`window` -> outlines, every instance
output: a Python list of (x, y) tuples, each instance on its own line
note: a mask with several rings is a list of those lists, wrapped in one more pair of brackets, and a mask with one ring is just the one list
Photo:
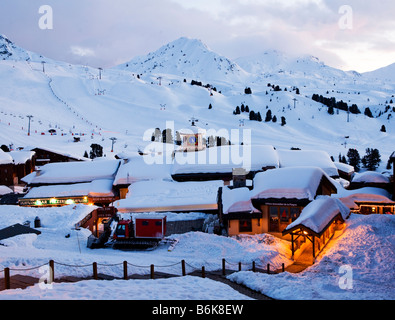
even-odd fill
[(286, 223), (289, 222), (290, 216), (289, 212), (289, 208), (285, 207), (281, 207), (279, 208), (280, 212), (280, 218), (282, 223)]
[(302, 208), (298, 207), (284, 206), (269, 206), (269, 232), (280, 232), (284, 230), (287, 226), (298, 218), (301, 212)]
[(144, 226), (148, 226), (149, 225), (149, 221), (145, 220), (143, 221), (142, 222), (143, 227)]
[(243, 220), (239, 220), (239, 232), (252, 232), (252, 223), (251, 219), (241, 219)]
[(295, 207), (291, 208), (291, 219), (292, 223), (294, 221), (300, 216), (301, 210), (300, 208), (293, 208)]
[(162, 222), (160, 221), (156, 221), (155, 224), (155, 226), (162, 226)]

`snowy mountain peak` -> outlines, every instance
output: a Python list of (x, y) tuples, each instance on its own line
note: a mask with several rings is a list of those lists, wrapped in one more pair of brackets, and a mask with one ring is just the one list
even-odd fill
[(24, 61), (35, 61), (48, 60), (39, 55), (24, 49), (16, 45), (9, 39), (4, 35), (0, 35), (0, 60)]
[(201, 40), (182, 37), (163, 46), (156, 51), (152, 52), (145, 56), (138, 57), (117, 67), (139, 73), (171, 74), (186, 77), (203, 80), (221, 80), (235, 77), (239, 77), (246, 74), (238, 65), (227, 58), (214, 52), (205, 45)]
[(5, 60), (10, 58), (13, 54), (13, 52), (16, 48), (16, 46), (5, 36), (0, 34), (0, 59)]

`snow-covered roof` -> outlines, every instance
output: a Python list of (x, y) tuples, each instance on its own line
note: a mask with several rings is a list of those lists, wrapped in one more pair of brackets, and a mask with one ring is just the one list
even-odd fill
[(260, 212), (252, 205), (251, 200), (252, 192), (247, 188), (240, 188), (230, 189), (227, 187), (222, 188), (222, 199), (223, 213), (225, 214), (241, 212), (249, 212), (251, 213), (256, 212)]
[(38, 149), (53, 153), (54, 153), (67, 157), (77, 160), (85, 161), (89, 161), (92, 159), (74, 155), (76, 154), (71, 154), (67, 152), (62, 151), (51, 148), (46, 147), (28, 146), (24, 148), (24, 150), (33, 151), (36, 149)]
[(218, 189), (223, 186), (223, 181), (195, 182), (178, 182), (170, 181), (154, 180), (152, 181), (143, 181), (134, 183), (129, 186), (129, 191), (126, 199), (122, 199), (114, 202), (114, 206), (121, 212), (148, 212), (153, 211), (157, 212), (178, 211), (217, 210), (217, 201)]
[(266, 146), (230, 145), (218, 147), (209, 148), (196, 152), (176, 152), (172, 173), (173, 175), (182, 174), (205, 173), (232, 173), (232, 169), (237, 168), (245, 168), (247, 172), (254, 171), (260, 171), (265, 167), (279, 168), (279, 162), (277, 154), (275, 150), (272, 146)]
[(355, 210), (359, 209), (358, 203), (374, 203), (381, 204), (379, 203), (388, 204), (395, 203), (394, 201), (390, 200), (391, 196), (389, 192), (381, 188), (366, 187), (362, 188), (353, 190), (344, 190), (336, 195), (332, 195), (332, 197), (337, 198), (349, 208)]
[(279, 199), (285, 198), (292, 199), (307, 199), (311, 201), (316, 197), (317, 190), (324, 176), (330, 179), (321, 168), (313, 167), (287, 167), (289, 168), (284, 168), (269, 170), (265, 172), (259, 173), (255, 176), (254, 181), (253, 195), (252, 199), (272, 199), (270, 198)]
[(367, 172), (359, 173), (355, 174), (355, 175), (352, 180), (352, 182), (365, 183), (389, 183), (390, 179), (384, 175), (380, 173), (371, 171), (365, 171)]
[(172, 164), (166, 164), (166, 159), (160, 159), (159, 154), (156, 158), (163, 163), (151, 163), (156, 159), (148, 155), (146, 156), (138, 156), (132, 157), (127, 160), (122, 162), (116, 175), (114, 181), (114, 185), (125, 185), (140, 181), (149, 180), (172, 180), (171, 175), (171, 170)]
[(27, 162), (29, 159), (30, 161), (35, 154), (35, 152), (33, 151), (10, 151), (9, 153), (10, 155), (13, 159), (15, 164), (23, 164)]
[(80, 183), (68, 185), (56, 185), (35, 187), (31, 188), (29, 192), (24, 196), (24, 199), (50, 198), (75, 197), (85, 196), (92, 197), (115, 197), (112, 188), (113, 179), (104, 179), (102, 180), (95, 180), (91, 182), (87, 183)]
[(51, 184), (74, 183), (90, 182), (94, 180), (103, 179), (114, 179), (115, 176), (120, 164), (120, 160), (107, 160), (102, 159), (98, 160), (85, 162), (73, 162), (51, 163), (42, 167), (40, 171), (37, 171), (35, 176), (30, 181), (31, 184)]
[(12, 164), (13, 163), (13, 159), (9, 153), (5, 152), (1, 149), (0, 150), (0, 165), (8, 164)]
[(318, 167), (325, 171), (328, 176), (334, 177), (339, 176), (338, 171), (336, 166), (330, 157), (328, 153), (324, 151), (314, 150), (277, 150), (278, 155), (281, 168), (301, 166), (311, 166)]
[(311, 230), (317, 234), (320, 234), (336, 216), (340, 214), (343, 220), (347, 219), (350, 213), (350, 211), (342, 202), (337, 199), (327, 196), (322, 196), (313, 201), (303, 209), (299, 217), (286, 228), (284, 232), (289, 231), (299, 226), (303, 226)]
[(182, 135), (200, 134), (205, 135), (206, 133), (206, 129), (203, 129), (195, 125), (187, 128), (184, 128), (177, 131)]
[(13, 190), (6, 186), (2, 185), (0, 185), (0, 196), (7, 194), (13, 193)]
[(351, 165), (339, 162), (334, 162), (334, 163), (338, 170), (344, 172), (348, 174), (351, 174), (355, 172), (355, 168), (352, 166)]

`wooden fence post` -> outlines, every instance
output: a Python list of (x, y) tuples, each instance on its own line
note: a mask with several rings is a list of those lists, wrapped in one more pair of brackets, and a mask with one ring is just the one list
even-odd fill
[(93, 262), (93, 277), (96, 281), (98, 278), (97, 267), (97, 263), (95, 262)]
[(48, 282), (50, 285), (53, 281), (54, 282), (55, 277), (53, 276), (55, 275), (54, 270), (54, 260), (50, 260), (49, 263), (49, 278)]
[(127, 262), (128, 261), (123, 261), (123, 277), (125, 281), (126, 279), (127, 281), (128, 277)]
[(267, 264), (267, 274), (270, 274), (270, 264)]
[(182, 276), (185, 276), (186, 274), (185, 264), (185, 260), (183, 260), (181, 261), (182, 271)]
[(205, 278), (205, 268), (206, 267), (202, 266), (202, 278)]
[(238, 264), (238, 270), (241, 271), (242, 269), (242, 265), (240, 261)]
[(255, 263), (255, 261), (253, 261), (252, 264), (252, 271), (255, 272), (256, 272)]
[(4, 274), (5, 288), (4, 286), (5, 290), (6, 290), (10, 289), (10, 270), (7, 266), (5, 269), (4, 267)]
[(225, 265), (226, 261), (225, 259), (222, 259), (222, 275), (225, 276), (226, 274), (226, 270), (225, 267), (226, 269)]
[(153, 279), (154, 279), (154, 266), (155, 265), (151, 264), (150, 269), (150, 278)]
[(282, 263), (282, 272), (285, 272), (285, 265), (286, 264)]

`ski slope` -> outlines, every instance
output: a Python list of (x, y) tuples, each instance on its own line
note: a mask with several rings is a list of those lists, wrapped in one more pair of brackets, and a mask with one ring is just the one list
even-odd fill
[[(144, 57), (139, 57), (115, 67), (102, 70), (50, 60), (7, 43), (11, 56), (7, 55), (0, 62), (0, 143), (15, 147), (41, 146), (82, 156), (94, 142), (103, 145), (106, 156), (111, 156), (111, 138), (115, 136), (114, 154), (121, 152), (132, 154), (150, 143), (143, 135), (150, 136), (155, 128), (166, 129), (170, 124), (173, 132), (190, 126), (191, 117), (199, 118), (199, 127), (228, 133), (232, 130), (239, 130), (239, 138), (243, 139), (243, 130), (250, 130), (253, 144), (268, 144), (281, 149), (299, 148), (325, 150), (336, 159), (340, 153), (345, 155), (349, 148), (356, 148), (363, 157), (366, 147), (378, 148), (382, 156), (382, 171), (395, 145), (393, 116), (395, 82), (377, 75), (387, 74), (382, 70), (374, 77), (353, 72), (346, 72), (329, 67), (314, 57), (293, 58), (274, 51), (257, 57), (241, 58), (234, 62), (212, 51), (200, 41), (193, 39), (181, 38)], [(314, 93), (352, 104), (356, 103), (363, 114), (349, 116), (343, 110), (329, 116), (327, 107), (310, 99)], [(264, 118), (269, 108), (277, 118), (277, 123), (250, 121), (246, 112), (234, 116), (233, 111), (243, 103)], [(363, 113), (368, 106), (376, 118), (368, 118)], [(31, 123), (31, 136), (27, 135), (29, 121), (26, 115), (33, 115)], [(51, 127), (57, 130), (57, 136), (52, 136), (47, 132)], [(281, 91), (274, 91), (267, 84), (280, 86)], [(192, 80), (201, 81), (203, 86), (190, 85)], [(81, 137), (81, 142), (75, 143), (73, 138), (76, 134)], [(246, 86), (252, 89), (251, 96), (244, 93)], [(382, 125), (386, 125), (387, 133), (379, 132)], [(281, 126), (281, 116), (286, 118), (286, 126)], [(205, 88), (209, 83), (216, 91)], [(296, 94), (295, 87), (299, 88), (300, 94)], [(386, 106), (390, 106), (389, 111), (384, 113)]]

